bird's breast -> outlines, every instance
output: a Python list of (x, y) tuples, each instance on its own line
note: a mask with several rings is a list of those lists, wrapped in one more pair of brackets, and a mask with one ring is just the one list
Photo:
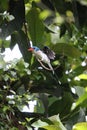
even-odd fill
[(40, 50), (38, 51), (34, 51), (35, 56), (39, 59), (46, 63), (50, 62), (50, 60), (45, 53), (44, 53)]

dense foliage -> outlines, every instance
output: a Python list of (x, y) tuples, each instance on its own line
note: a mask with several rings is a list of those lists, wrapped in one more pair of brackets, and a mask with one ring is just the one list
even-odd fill
[[(0, 130), (33, 130), (37, 129), (42, 130), (42, 129), (51, 130), (86, 130), (87, 128), (86, 118), (87, 114), (87, 52), (87, 17), (87, 0), (24, 0), (4, 0), (0, 2)], [(36, 46), (43, 48), (44, 45), (49, 46), (56, 54), (55, 60), (51, 62), (55, 72), (53, 76), (52, 72), (40, 67), (41, 66), (36, 59), (28, 50), (31, 42)], [(19, 59), (15, 59), (11, 61), (5, 62), (3, 53), (7, 47), (13, 49), (17, 43), (23, 57)], [(35, 103), (33, 112), (29, 111), (29, 112), (24, 111), (25, 105), (29, 110), (31, 101)], [(9, 41), (6, 37), (10, 36)]]

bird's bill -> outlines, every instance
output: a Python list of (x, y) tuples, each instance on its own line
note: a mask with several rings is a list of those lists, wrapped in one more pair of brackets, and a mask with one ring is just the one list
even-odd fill
[(28, 51), (33, 51), (34, 49), (33, 48), (29, 48)]

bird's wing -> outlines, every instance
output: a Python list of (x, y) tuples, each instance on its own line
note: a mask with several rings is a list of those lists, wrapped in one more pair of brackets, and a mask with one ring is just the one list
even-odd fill
[(44, 47), (42, 51), (47, 55), (49, 59), (54, 60), (55, 56), (55, 52), (50, 49), (49, 47), (45, 46)]

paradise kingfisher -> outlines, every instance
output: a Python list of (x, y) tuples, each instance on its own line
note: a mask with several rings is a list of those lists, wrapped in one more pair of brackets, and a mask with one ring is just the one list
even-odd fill
[[(55, 54), (52, 50), (51, 51), (49, 47), (46, 46), (42, 49), (44, 50), (41, 50), (37, 47), (35, 46), (33, 46), (28, 49), (28, 50), (32, 52), (36, 57), (39, 62), (41, 63), (44, 62), (42, 63), (46, 63), (49, 67), (49, 71), (50, 69), (53, 73), (54, 75), (54, 71), (52, 66), (51, 65), (50, 60), (53, 60), (55, 58)], [(42, 64), (42, 65), (43, 65), (44, 64)], [(44, 68), (45, 68), (45, 67), (44, 66)]]

